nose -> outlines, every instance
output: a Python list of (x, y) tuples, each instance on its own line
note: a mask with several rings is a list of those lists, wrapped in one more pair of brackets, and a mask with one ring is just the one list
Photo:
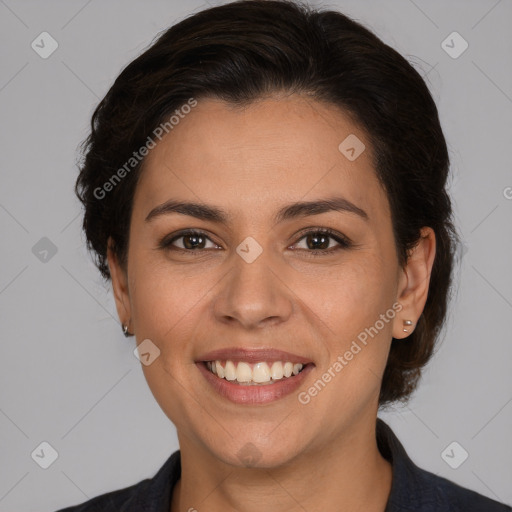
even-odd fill
[(214, 315), (218, 321), (232, 324), (237, 323), (245, 329), (255, 329), (277, 325), (288, 320), (293, 311), (293, 293), (285, 281), (284, 273), (279, 270), (277, 262), (272, 260), (268, 251), (264, 250), (257, 259), (249, 263), (236, 253), (233, 254), (230, 268), (217, 290), (217, 295), (214, 300)]

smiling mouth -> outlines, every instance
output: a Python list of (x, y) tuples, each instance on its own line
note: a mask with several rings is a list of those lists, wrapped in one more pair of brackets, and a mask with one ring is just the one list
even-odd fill
[(229, 359), (224, 361), (223, 360), (207, 361), (203, 363), (209, 371), (219, 378), (241, 385), (250, 386), (267, 385), (292, 378), (302, 372), (306, 366), (313, 363), (304, 364), (287, 361), (283, 362), (279, 361), (251, 363), (242, 361), (235, 362)]

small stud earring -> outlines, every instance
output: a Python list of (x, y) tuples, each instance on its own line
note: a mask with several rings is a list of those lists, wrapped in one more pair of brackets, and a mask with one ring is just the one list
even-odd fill
[(122, 324), (122, 330), (125, 337), (129, 337), (130, 335), (130, 333), (128, 331), (128, 325)]
[(405, 320), (403, 321), (404, 329), (403, 327), (403, 332), (409, 332), (409, 330), (404, 327), (407, 326), (412, 326), (413, 324), (414, 323), (410, 320)]

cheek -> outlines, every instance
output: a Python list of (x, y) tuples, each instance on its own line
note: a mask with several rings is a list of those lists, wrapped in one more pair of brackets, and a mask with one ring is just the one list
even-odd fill
[(135, 292), (133, 302), (133, 316), (137, 326), (137, 344), (148, 338), (159, 350), (158, 355), (150, 365), (142, 365), (144, 376), (153, 395), (163, 411), (176, 426), (180, 427), (185, 419), (190, 417), (190, 409), (197, 408), (198, 400), (187, 400), (189, 394), (185, 391), (190, 388), (190, 377), (195, 371), (192, 352), (202, 333), (208, 332), (202, 320), (206, 318), (204, 305), (209, 297), (207, 292), (213, 285), (204, 280), (191, 278), (178, 270), (172, 272), (169, 265), (141, 265), (133, 271)]
[(149, 338), (159, 350), (159, 356), (148, 366), (143, 366), (145, 377), (152, 392), (159, 404), (167, 414), (171, 413), (176, 417), (169, 418), (178, 426), (182, 418), (186, 417), (185, 410), (196, 402), (187, 405), (183, 400), (185, 390), (189, 389), (191, 376), (195, 374), (200, 375), (194, 363), (194, 349), (199, 345), (204, 346), (205, 339), (209, 338), (212, 332), (210, 306), (212, 297), (218, 290), (223, 273), (212, 268), (207, 269), (204, 265), (194, 265), (174, 263), (165, 258), (162, 253), (143, 249), (139, 251), (133, 250), (131, 273), (133, 290), (132, 299), (132, 313), (136, 327), (137, 343)]
[(394, 303), (394, 292), (396, 284), (391, 277), (395, 275), (391, 263), (385, 261), (376, 252), (357, 253), (348, 261), (341, 265), (328, 269), (321, 278), (317, 275), (316, 286), (309, 286), (308, 296), (316, 308), (315, 312), (331, 326), (335, 332), (340, 329), (344, 334), (354, 335), (354, 331), (371, 325)]
[(395, 301), (393, 260), (387, 260), (374, 251), (363, 254), (359, 253), (353, 261), (332, 272), (329, 281), (316, 291), (313, 299), (317, 305), (317, 314), (330, 328), (327, 345), (328, 357), (324, 360), (322, 371), (329, 371), (335, 375), (329, 391), (321, 398), (341, 414), (345, 410), (374, 399), (378, 393), (380, 382), (386, 363), (390, 346), (393, 321), (395, 314), (392, 306)]
[(137, 324), (138, 331), (146, 337), (152, 337), (161, 341), (175, 338), (174, 334), (182, 328), (202, 305), (206, 298), (208, 289), (212, 287), (207, 280), (195, 279), (187, 279), (176, 272), (160, 271), (156, 268), (151, 272), (142, 271), (136, 278), (137, 282), (133, 306), (135, 320)]

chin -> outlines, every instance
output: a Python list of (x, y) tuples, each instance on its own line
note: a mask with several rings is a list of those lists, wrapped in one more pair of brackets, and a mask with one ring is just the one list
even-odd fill
[(254, 468), (267, 469), (274, 468), (289, 464), (298, 454), (297, 445), (285, 446), (280, 442), (259, 444), (251, 441), (243, 442), (234, 442), (228, 447), (225, 445), (219, 446), (215, 446), (212, 451), (218, 459), (229, 465), (241, 468)]

